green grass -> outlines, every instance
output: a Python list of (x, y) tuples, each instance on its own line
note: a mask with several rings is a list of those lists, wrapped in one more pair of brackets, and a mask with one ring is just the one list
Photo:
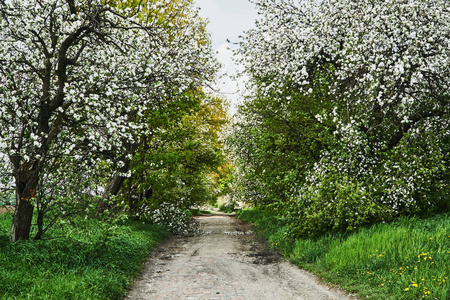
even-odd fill
[(127, 221), (114, 225), (106, 224), (96, 220), (82, 220), (66, 225), (66, 229), (70, 231), (70, 236), (57, 239), (42, 241), (30, 241), (10, 243), (8, 239), (12, 216), (10, 212), (0, 215), (0, 299), (122, 299), (132, 280), (141, 269), (152, 248), (160, 241), (168, 235), (166, 231), (159, 227), (141, 222)]
[(337, 284), (351, 292), (355, 292), (363, 299), (402, 299), (406, 300), (419, 299), (439, 299), (446, 300), (450, 299), (450, 213), (443, 214), (428, 218), (402, 218), (392, 224), (380, 224), (351, 233), (336, 234), (323, 236), (317, 239), (299, 239), (295, 240), (289, 238), (289, 228), (275, 217), (266, 216), (262, 212), (255, 210), (243, 210), (239, 216), (245, 221), (255, 223), (256, 229), (268, 238), (270, 245), (277, 249), (298, 266), (313, 272), (327, 281)]

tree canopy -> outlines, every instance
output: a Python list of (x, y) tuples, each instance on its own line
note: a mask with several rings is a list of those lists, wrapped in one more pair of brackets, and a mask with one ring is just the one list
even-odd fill
[(255, 30), (249, 30), (241, 43), (240, 55), (250, 80), (249, 87), (250, 95), (241, 107), (235, 133), (232, 139), (240, 166), (243, 198), (274, 209), (285, 208), (283, 216), (297, 216), (291, 220), (305, 220), (295, 234), (311, 235), (329, 230), (352, 228), (371, 222), (390, 220), (396, 216), (426, 210), (448, 208), (449, 165), (448, 148), (449, 139), (450, 69), (450, 13), (447, 1), (358, 1), (352, 0), (304, 1), (259, 0), (255, 2), (262, 17)]
[[(158, 111), (173, 110), (182, 115), (190, 110), (181, 107), (195, 107), (199, 102), (191, 94), (213, 79), (217, 68), (204, 27), (205, 23), (197, 14), (190, 1), (155, 2), (151, 1), (122, 2), (53, 0), (49, 1), (17, 1), (0, 3), (0, 125), (2, 129), (0, 139), (0, 153), (6, 154), (10, 163), (1, 167), (14, 178), (17, 205), (10, 240), (28, 239), (35, 202), (47, 207), (75, 192), (86, 195), (102, 194), (102, 182), (113, 174), (122, 180), (115, 181), (119, 187), (124, 178), (131, 176), (130, 163), (142, 143), (156, 131), (157, 123), (147, 119)], [(97, 189), (92, 187), (93, 183), (98, 183)]]

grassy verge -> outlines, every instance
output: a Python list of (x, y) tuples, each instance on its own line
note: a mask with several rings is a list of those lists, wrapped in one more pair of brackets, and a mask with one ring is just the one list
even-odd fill
[(343, 234), (325, 235), (315, 240), (309, 239), (290, 240), (287, 235), (289, 228), (279, 221), (276, 217), (268, 216), (258, 210), (245, 210), (239, 213), (241, 219), (255, 224), (256, 229), (268, 239), (271, 246), (277, 249), (289, 259), (300, 267), (308, 270), (328, 281), (339, 285), (350, 292), (355, 292), (363, 299), (402, 299), (406, 300), (419, 299), (437, 299), (446, 300), (450, 299), (450, 214), (442, 214), (427, 219), (411, 218), (403, 218), (391, 224), (380, 224), (349, 234)]
[(65, 232), (71, 232), (70, 236), (52, 240), (19, 242), (11, 244), (8, 239), (12, 216), (11, 212), (0, 215), (0, 299), (122, 299), (134, 276), (139, 272), (151, 249), (160, 241), (168, 235), (162, 228), (141, 222), (125, 221), (119, 224), (113, 225), (104, 223), (94, 220), (80, 220), (71, 224), (67, 224)]

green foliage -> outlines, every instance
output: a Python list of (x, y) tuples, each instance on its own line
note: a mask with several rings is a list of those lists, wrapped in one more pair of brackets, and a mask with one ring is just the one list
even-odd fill
[[(448, 210), (450, 194), (448, 146), (448, 133), (435, 117), (418, 122), (414, 128), (404, 133), (394, 146), (387, 145), (383, 134), (392, 135), (390, 127), (378, 128), (378, 136), (361, 129), (365, 126), (350, 118), (349, 124), (331, 122), (333, 112), (327, 112), (325, 103), (313, 112), (305, 96), (291, 97), (287, 100), (279, 98), (286, 95), (274, 95), (272, 99), (253, 97), (241, 107), (240, 118), (229, 141), (237, 156), (236, 191), (242, 201), (266, 208), (276, 206), (280, 216), (292, 216), (287, 222), (292, 224), (293, 235), (311, 237), (330, 231), (353, 230), (364, 225), (393, 220), (401, 216), (437, 211)], [(438, 128), (431, 131), (426, 127)], [(298, 101), (297, 105), (291, 104)]]
[(276, 215), (273, 210), (249, 209), (245, 209), (238, 212), (239, 218), (246, 222), (253, 224), (257, 232), (258, 232), (268, 239), (271, 246), (276, 248), (282, 252), (283, 254), (287, 254), (290, 250), (295, 239), (293, 237), (290, 233), (290, 229), (285, 220), (284, 220)]
[(390, 224), (380, 224), (362, 228), (352, 233), (328, 233), (314, 239), (295, 239), (284, 233), (290, 232), (290, 226), (269, 213), (259, 210), (251, 209), (240, 212), (240, 218), (248, 222), (254, 222), (256, 229), (268, 239), (271, 246), (282, 252), (285, 256), (298, 265), (319, 275), (325, 279), (339, 285), (365, 299), (441, 299), (450, 299), (450, 284), (448, 270), (450, 263), (450, 217), (448, 213), (422, 219), (415, 217), (410, 218), (404, 217)]
[(0, 288), (0, 299), (122, 299), (126, 290), (130, 285), (132, 278), (137, 275), (152, 248), (168, 234), (160, 227), (142, 222), (128, 221), (120, 222), (114, 225), (95, 220), (77, 220), (69, 224), (64, 225), (65, 233), (70, 232), (69, 236), (57, 239), (10, 243), (8, 238), (12, 216), (9, 212), (0, 216), (0, 277), (2, 282)]
[(15, 205), (15, 200), (14, 193), (10, 192), (0, 192), (0, 207), (8, 205)]
[[(230, 147), (234, 151), (236, 167), (234, 195), (241, 201), (260, 208), (264, 211), (275, 210), (274, 214), (290, 228), (290, 235), (298, 237), (316, 237), (328, 232), (351, 231), (364, 226), (381, 222), (390, 222), (402, 216), (448, 211), (450, 202), (449, 143), (450, 139), (448, 89), (442, 87), (441, 78), (446, 78), (448, 64), (433, 64), (424, 61), (433, 56), (428, 47), (397, 30), (408, 22), (427, 29), (430, 21), (440, 23), (442, 19), (434, 17), (430, 19), (427, 10), (438, 11), (444, 6), (435, 2), (427, 6), (391, 1), (392, 7), (403, 7), (397, 12), (387, 10), (384, 1), (360, 2), (369, 9), (363, 20), (359, 17), (362, 10), (351, 1), (329, 1), (323, 4), (308, 0), (301, 4), (277, 0), (255, 2), (263, 17), (256, 30), (249, 32), (243, 39), (240, 52), (246, 73), (249, 77), (248, 96), (238, 110), (237, 120), (229, 139)], [(396, 73), (394, 65), (410, 60), (413, 52), (418, 65), (405, 64), (409, 71)], [(422, 71), (431, 66), (429, 75), (435, 72), (435, 76), (423, 76)], [(373, 21), (382, 19), (388, 22), (378, 27)], [(394, 17), (380, 18), (378, 11)], [(367, 27), (374, 26), (375, 36)], [(424, 10), (419, 12), (412, 7), (420, 7)], [(399, 14), (403, 21), (396, 23)], [(442, 66), (445, 70), (433, 67)]]
[[(331, 119), (318, 120), (315, 116), (328, 110), (331, 104), (319, 91), (310, 95), (303, 95), (297, 91), (295, 85), (287, 83), (283, 90), (264, 95), (257, 90), (239, 109), (238, 120), (228, 141), (237, 156), (237, 178), (242, 190), (240, 197), (247, 202), (260, 203), (270, 203), (274, 201), (282, 201), (290, 198), (300, 184), (305, 181), (305, 173), (318, 158), (321, 150), (328, 144), (328, 131), (332, 124)], [(322, 87), (318, 86), (317, 91)]]
[(220, 204), (218, 208), (219, 208), (219, 211), (227, 213), (233, 213), (237, 211), (238, 209), (238, 204), (232, 200), (231, 201), (227, 201), (223, 203)]
[[(166, 211), (165, 207), (172, 207), (174, 211), (183, 212), (193, 206), (208, 203), (213, 203), (221, 192), (218, 180), (215, 180), (215, 174), (219, 172), (218, 168), (225, 164), (221, 134), (227, 122), (226, 103), (221, 99), (207, 97), (200, 89), (183, 95), (191, 101), (188, 106), (185, 101), (182, 106), (177, 100), (163, 113), (159, 112), (147, 117), (149, 124), (157, 129), (152, 136), (147, 138), (140, 146), (136, 152), (131, 163), (131, 177), (126, 180), (121, 195), (125, 209), (129, 211), (130, 216), (138, 218), (142, 216), (161, 219), (158, 211)], [(179, 220), (183, 219), (174, 216), (173, 223), (180, 224)], [(178, 225), (173, 228), (175, 232), (179, 232), (178, 227)]]

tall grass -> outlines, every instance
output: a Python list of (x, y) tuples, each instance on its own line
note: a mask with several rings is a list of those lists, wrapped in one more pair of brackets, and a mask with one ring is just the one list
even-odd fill
[(0, 299), (122, 299), (134, 276), (139, 272), (151, 249), (160, 241), (167, 236), (167, 232), (161, 228), (153, 225), (140, 222), (126, 221), (113, 225), (94, 220), (77, 220), (70, 224), (65, 224), (65, 233), (70, 232), (69, 236), (51, 240), (10, 243), (8, 239), (12, 216), (10, 212), (0, 216)]
[(371, 227), (362, 229), (355, 233), (329, 234), (316, 239), (302, 239), (292, 240), (287, 233), (289, 229), (275, 217), (270, 217), (261, 212), (251, 210), (241, 212), (240, 216), (244, 221), (254, 222), (256, 226), (268, 239), (270, 244), (282, 252), (285, 256), (298, 265), (315, 273), (327, 280), (336, 283), (366, 299), (439, 299), (446, 300), (450, 299), (450, 214), (447, 213), (424, 219), (415, 217), (409, 218), (402, 218), (392, 224), (378, 224)]

